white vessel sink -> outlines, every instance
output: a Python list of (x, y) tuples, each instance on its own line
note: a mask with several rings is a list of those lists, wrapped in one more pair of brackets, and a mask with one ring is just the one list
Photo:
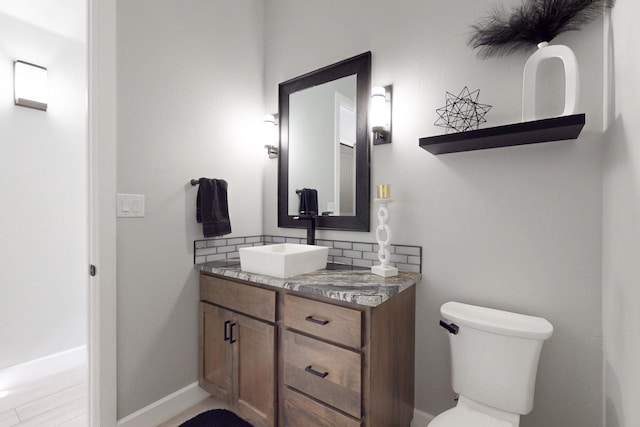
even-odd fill
[(279, 244), (241, 248), (239, 249), (241, 268), (243, 271), (253, 273), (283, 278), (316, 271), (326, 268), (329, 247), (297, 244), (285, 243)]

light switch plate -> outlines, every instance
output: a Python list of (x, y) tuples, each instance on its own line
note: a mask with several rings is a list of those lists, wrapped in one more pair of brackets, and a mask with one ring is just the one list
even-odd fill
[(126, 217), (130, 218), (135, 217), (144, 217), (145, 211), (145, 204), (144, 195), (130, 194), (123, 194), (117, 193), (117, 217)]

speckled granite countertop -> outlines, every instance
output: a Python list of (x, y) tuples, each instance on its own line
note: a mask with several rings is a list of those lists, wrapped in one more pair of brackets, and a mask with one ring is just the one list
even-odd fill
[(283, 279), (274, 277), (250, 273), (241, 271), (239, 259), (218, 261), (194, 265), (198, 270), (233, 279), (237, 279), (278, 288), (288, 289), (317, 296), (322, 296), (341, 301), (354, 303), (365, 306), (374, 307), (416, 284), (421, 278), (421, 274), (408, 272), (400, 272), (398, 276), (385, 278), (371, 273), (369, 269), (331, 267), (327, 269)]

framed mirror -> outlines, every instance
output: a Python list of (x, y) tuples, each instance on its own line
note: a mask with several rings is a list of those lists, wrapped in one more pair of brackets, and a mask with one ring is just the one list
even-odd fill
[(371, 52), (362, 54), (289, 80), (279, 85), (280, 141), (278, 171), (278, 227), (305, 228), (305, 224), (293, 219), (300, 213), (301, 199), (309, 189), (318, 195), (316, 228), (359, 231), (370, 231), (370, 161), (369, 132), (367, 121), (371, 73)]

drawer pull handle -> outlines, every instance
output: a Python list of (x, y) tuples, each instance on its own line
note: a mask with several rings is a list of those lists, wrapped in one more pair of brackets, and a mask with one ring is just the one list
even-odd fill
[(312, 316), (310, 315), (306, 317), (305, 320), (316, 324), (323, 325), (323, 326), (329, 323), (329, 320), (324, 320), (316, 319)]
[(323, 378), (327, 377), (329, 373), (327, 372), (321, 372), (317, 371), (312, 368), (312, 365), (310, 365), (305, 368), (305, 371), (317, 376)]

